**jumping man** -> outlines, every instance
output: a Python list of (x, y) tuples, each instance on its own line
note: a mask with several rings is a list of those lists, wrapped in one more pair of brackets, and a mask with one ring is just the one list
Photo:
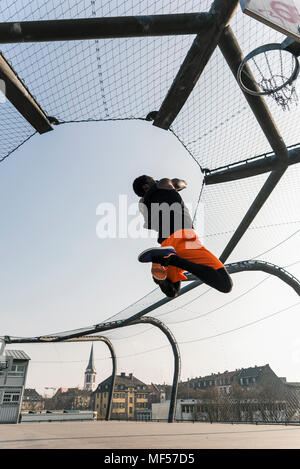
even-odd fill
[(143, 175), (133, 181), (133, 191), (141, 198), (139, 204), (140, 210), (144, 217), (144, 227), (158, 232), (158, 242), (161, 247), (147, 249), (140, 254), (138, 258), (140, 262), (152, 262), (152, 274), (154, 282), (159, 285), (163, 293), (169, 297), (176, 297), (180, 290), (181, 280), (187, 279), (183, 271), (190, 272), (206, 284), (224, 293), (230, 292), (233, 284), (230, 276), (221, 261), (202, 245), (193, 227), (193, 223), (188, 210), (178, 192), (185, 188), (187, 184), (184, 180), (163, 178), (159, 182), (149, 176)]

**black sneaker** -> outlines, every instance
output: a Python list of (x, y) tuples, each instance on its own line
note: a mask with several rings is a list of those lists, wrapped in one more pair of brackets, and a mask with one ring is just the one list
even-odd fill
[(170, 255), (172, 255), (176, 254), (175, 248), (171, 247), (156, 247), (154, 248), (150, 248), (143, 251), (138, 257), (139, 262), (145, 263), (149, 262), (153, 262), (158, 259), (161, 258), (167, 259)]

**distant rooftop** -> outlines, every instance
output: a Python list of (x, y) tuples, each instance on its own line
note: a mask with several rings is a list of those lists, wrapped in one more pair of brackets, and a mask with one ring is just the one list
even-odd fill
[(229, 371), (227, 370), (221, 373), (215, 373), (201, 377), (192, 378), (187, 381), (190, 382), (201, 380), (208, 380), (228, 378), (235, 376), (246, 378), (253, 377), (258, 377), (264, 371), (268, 368), (269, 368), (269, 364), (265, 364), (267, 365), (257, 366), (246, 368), (237, 369), (234, 371)]
[(30, 360), (30, 358), (24, 351), (16, 350), (5, 350), (5, 354), (7, 357), (11, 357), (15, 360)]

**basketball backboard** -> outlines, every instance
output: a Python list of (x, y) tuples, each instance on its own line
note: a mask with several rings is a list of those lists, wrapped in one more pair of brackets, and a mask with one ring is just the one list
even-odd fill
[(275, 29), (299, 42), (300, 42), (300, 0), (284, 0), (280, 1), (268, 0), (240, 0), (241, 7), (243, 12), (252, 17)]

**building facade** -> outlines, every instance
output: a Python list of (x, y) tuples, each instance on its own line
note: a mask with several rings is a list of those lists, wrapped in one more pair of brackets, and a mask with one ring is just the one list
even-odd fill
[[(116, 376), (112, 402), (111, 417), (113, 419), (140, 419), (142, 420), (150, 418), (150, 410), (151, 406), (149, 400), (149, 391), (146, 384), (134, 377), (131, 372), (127, 377), (124, 372)], [(98, 385), (98, 386), (94, 393), (94, 410), (97, 411), (98, 419), (105, 419), (108, 403), (108, 397), (112, 381), (112, 377), (109, 377)]]
[(77, 388), (59, 388), (53, 397), (45, 400), (45, 410), (92, 410), (92, 392), (84, 390)]
[(163, 385), (151, 383), (151, 384), (146, 386), (149, 392), (149, 400), (151, 404), (154, 403), (160, 403), (164, 402), (168, 399), (170, 398), (171, 392), (172, 387), (168, 385)]
[(45, 409), (45, 400), (35, 389), (29, 388), (24, 390), (23, 398), (22, 403), (22, 409), (21, 407), (22, 412), (25, 411), (41, 411)]
[(270, 367), (269, 364), (261, 366), (257, 366), (246, 368), (237, 369), (234, 371), (227, 371), (202, 377), (194, 378), (180, 384), (181, 388), (205, 391), (212, 390), (221, 394), (230, 394), (237, 387), (245, 391), (249, 391), (263, 387), (272, 387), (280, 390), (284, 390), (284, 379), (277, 376)]
[(24, 390), (25, 387), (27, 374), (30, 357), (25, 352), (17, 350), (7, 350), (4, 357), (4, 360), (1, 360), (0, 375), (0, 423), (18, 423), (20, 415)]
[(180, 385), (180, 397), (187, 398), (193, 396), (194, 402), (183, 406), (182, 414), (185, 414), (185, 418), (189, 415), (189, 420), (216, 421), (245, 421), (286, 422), (299, 421), (300, 415), (300, 399), (298, 383), (287, 383), (286, 379), (278, 377), (267, 363), (267, 365), (239, 369), (192, 379)]

